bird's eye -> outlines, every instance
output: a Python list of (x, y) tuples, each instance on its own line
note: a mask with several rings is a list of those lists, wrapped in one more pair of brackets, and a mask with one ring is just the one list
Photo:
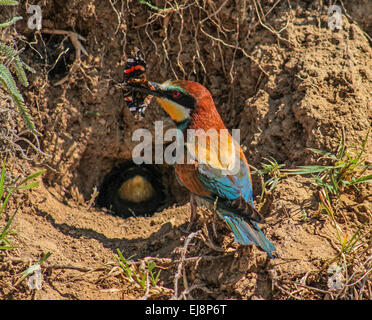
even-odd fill
[(173, 91), (172, 94), (173, 98), (178, 98), (180, 96), (180, 92), (177, 90)]

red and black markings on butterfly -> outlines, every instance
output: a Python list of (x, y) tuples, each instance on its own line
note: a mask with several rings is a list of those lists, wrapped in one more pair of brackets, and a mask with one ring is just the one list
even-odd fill
[[(147, 87), (153, 89), (149, 82), (146, 79), (145, 73), (146, 71), (146, 63), (143, 58), (141, 52), (137, 51), (135, 56), (128, 58), (124, 72), (124, 83), (132, 86), (136, 86)], [(151, 103), (152, 95), (146, 96), (143, 93), (132, 90), (124, 93), (124, 98), (130, 111), (134, 113), (139, 116), (139, 119), (142, 119), (145, 111), (148, 105)]]

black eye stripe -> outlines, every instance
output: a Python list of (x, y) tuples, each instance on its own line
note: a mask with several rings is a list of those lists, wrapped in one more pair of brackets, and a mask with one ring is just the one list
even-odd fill
[[(186, 108), (192, 109), (195, 108), (195, 99), (191, 96), (185, 93), (180, 90), (176, 90), (174, 89), (169, 92), (167, 92), (167, 98), (172, 101), (176, 102), (176, 103), (181, 105), (185, 107)], [(176, 94), (177, 96), (174, 95), (176, 91), (177, 93), (178, 91), (178, 95)]]
[(176, 90), (173, 89), (173, 90), (167, 92), (166, 95), (168, 99), (173, 100), (178, 100), (185, 96), (185, 95), (182, 91)]

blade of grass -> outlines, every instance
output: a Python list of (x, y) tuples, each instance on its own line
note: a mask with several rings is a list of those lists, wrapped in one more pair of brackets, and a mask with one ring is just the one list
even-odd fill
[(20, 283), (27, 277), (34, 273), (36, 269), (37, 269), (50, 257), (52, 253), (48, 252), (47, 253), (43, 255), (43, 256), (39, 261), (22, 272), (22, 277), (16, 282), (15, 286), (16, 286)]
[(335, 160), (337, 160), (337, 157), (335, 155), (330, 152), (325, 151), (317, 149), (311, 148), (306, 148), (309, 150), (315, 153), (320, 154), (324, 156), (326, 156)]
[(14, 219), (17, 213), (17, 210), (12, 217), (11, 217), (0, 235), (0, 240), (2, 240), (5, 236), (7, 234), (8, 230)]
[(346, 185), (355, 185), (361, 183), (372, 183), (372, 175), (368, 175), (368, 176), (361, 177), (357, 179), (354, 178), (356, 177), (352, 177), (352, 181), (344, 181), (342, 182)]
[[(0, 201), (1, 201), (5, 188), (4, 183), (5, 185), (5, 170), (6, 160), (3, 161), (3, 162), (0, 178)], [(0, 213), (1, 215), (1, 210)]]
[(24, 190), (31, 189), (38, 186), (40, 183), (40, 181), (36, 181), (32, 183), (24, 186), (20, 186), (19, 189)]
[(46, 170), (47, 169), (43, 169), (39, 171), (32, 174), (28, 176), (23, 180), (20, 182), (19, 186), (20, 186), (31, 180), (35, 179), (45, 172)]
[(361, 232), (363, 229), (366, 223), (367, 222), (363, 222), (361, 226), (358, 229), (353, 235), (351, 239), (347, 242), (345, 247), (343, 248), (343, 252), (345, 253), (349, 253), (355, 245), (360, 238), (361, 236)]
[(302, 175), (309, 174), (320, 173), (328, 170), (335, 169), (343, 167), (343, 165), (339, 165), (335, 166), (299, 166), (295, 169), (286, 169), (282, 171), (289, 175), (294, 174), (304, 174)]

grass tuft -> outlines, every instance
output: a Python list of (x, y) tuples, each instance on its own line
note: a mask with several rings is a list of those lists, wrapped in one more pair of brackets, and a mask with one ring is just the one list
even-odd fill
[[(5, 211), (10, 198), (14, 195), (16, 191), (22, 190), (26, 190), (34, 188), (39, 185), (40, 181), (33, 181), (38, 177), (45, 172), (45, 169), (34, 173), (28, 176), (14, 186), (10, 187), (6, 187), (6, 161), (3, 161), (2, 167), (0, 175), (0, 218)], [(10, 244), (9, 236), (16, 233), (10, 229), (10, 227), (17, 213), (17, 210), (11, 217), (8, 221), (4, 228), (0, 232), (0, 250), (8, 250), (16, 248)]]
[(365, 172), (372, 167), (371, 165), (367, 165), (364, 157), (365, 153), (365, 150), (369, 135), (369, 131), (368, 131), (364, 140), (363, 141), (359, 152), (349, 152), (344, 140), (341, 137), (336, 153), (328, 152), (316, 149), (308, 149), (317, 154), (321, 155), (321, 158), (327, 158), (333, 163), (330, 165), (300, 166), (295, 169), (286, 169), (285, 173), (289, 175), (312, 175), (317, 186), (325, 191), (328, 196), (330, 194), (339, 197), (341, 192), (346, 188), (353, 187), (359, 191), (357, 185), (364, 183), (372, 183), (372, 174), (365, 175)]
[(147, 292), (146, 293), (150, 293), (157, 294), (165, 290), (169, 290), (159, 285), (159, 277), (161, 272), (160, 268), (156, 273), (155, 268), (158, 268), (154, 261), (140, 261), (139, 264), (132, 261), (133, 256), (125, 259), (121, 251), (117, 248), (117, 255), (118, 253), (117, 262), (121, 268), (123, 277), (129, 282), (134, 284)]

